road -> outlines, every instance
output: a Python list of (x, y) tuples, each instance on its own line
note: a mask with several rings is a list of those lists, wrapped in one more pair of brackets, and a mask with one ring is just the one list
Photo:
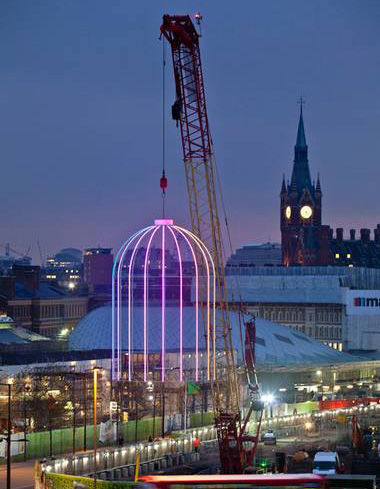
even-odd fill
[[(25, 462), (17, 463), (12, 464), (11, 481), (11, 489), (33, 489), (34, 483), (33, 473), (34, 465), (34, 461)], [(2, 465), (0, 468), (0, 489), (6, 489), (6, 466)]]

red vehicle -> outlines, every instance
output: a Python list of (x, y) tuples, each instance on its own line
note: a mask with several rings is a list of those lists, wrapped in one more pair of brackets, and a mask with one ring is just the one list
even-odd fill
[(262, 475), (250, 475), (238, 474), (228, 475), (224, 474), (222, 475), (167, 476), (145, 476), (138, 479), (140, 480), (146, 488), (173, 489), (186, 489), (190, 487), (198, 489), (228, 489), (273, 488), (328, 488), (328, 484), (325, 478), (321, 476), (310, 474), (284, 474)]

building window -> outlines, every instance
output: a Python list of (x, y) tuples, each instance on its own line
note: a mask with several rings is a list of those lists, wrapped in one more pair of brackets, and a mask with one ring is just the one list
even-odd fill
[(346, 256), (348, 257), (346, 258), (351, 258), (351, 254), (349, 253), (348, 252)]
[(335, 256), (336, 259), (339, 259), (340, 257), (339, 253), (336, 253)]

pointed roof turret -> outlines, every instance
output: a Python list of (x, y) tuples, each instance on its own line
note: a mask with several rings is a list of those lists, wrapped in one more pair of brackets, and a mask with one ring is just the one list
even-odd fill
[(318, 172), (317, 183), (316, 188), (316, 192), (322, 193), (321, 192), (321, 190), (320, 177)]
[(282, 185), (281, 190), (281, 195), (286, 194), (287, 192), (285, 181), (285, 175), (283, 175)]

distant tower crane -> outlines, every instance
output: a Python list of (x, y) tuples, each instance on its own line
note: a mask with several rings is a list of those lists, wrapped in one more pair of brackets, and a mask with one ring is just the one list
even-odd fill
[[(226, 473), (240, 473), (250, 464), (258, 443), (258, 433), (253, 437), (246, 437), (245, 431), (249, 418), (241, 419), (239, 404), (239, 385), (235, 361), (224, 268), (222, 236), (218, 208), (218, 198), (216, 186), (216, 173), (207, 113), (198, 34), (189, 15), (177, 16), (164, 15), (161, 32), (171, 46), (176, 92), (176, 97), (172, 109), (172, 117), (180, 127), (192, 230), (208, 247), (213, 256), (216, 272), (216, 296), (219, 313), (219, 320), (215, 330), (216, 350), (225, 354), (213, 360), (217, 362), (217, 380), (211, 383), (215, 422), (217, 430), (222, 471)], [(261, 420), (261, 405), (258, 401), (258, 388), (252, 354), (246, 365), (252, 402), (249, 417), (254, 409), (259, 411), (259, 419)], [(252, 346), (252, 335), (246, 333), (246, 346)], [(246, 450), (247, 442), (253, 443), (253, 448)], [(201, 19), (201, 15), (196, 15), (197, 24)]]

